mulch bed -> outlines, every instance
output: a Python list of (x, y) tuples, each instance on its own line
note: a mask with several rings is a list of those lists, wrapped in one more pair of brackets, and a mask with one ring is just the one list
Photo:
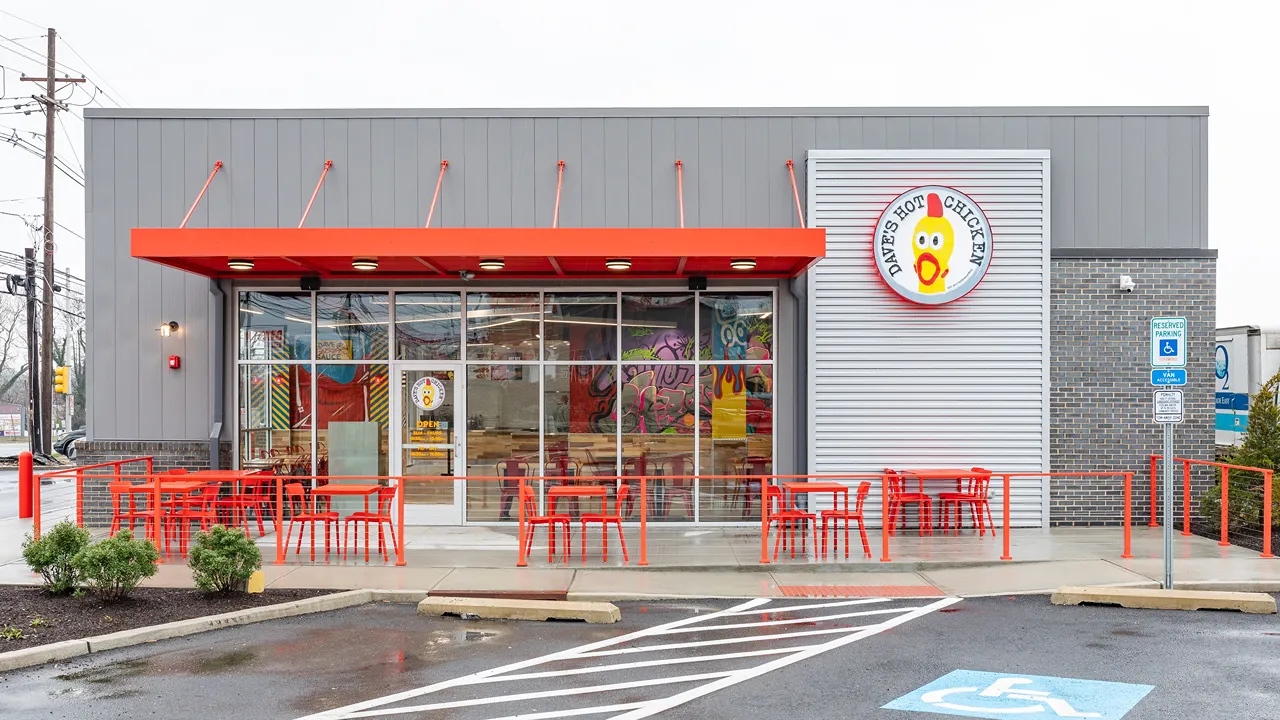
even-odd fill
[(332, 590), (269, 589), (261, 594), (236, 593), (210, 594), (191, 589), (155, 588), (137, 588), (128, 599), (106, 604), (89, 595), (82, 598), (48, 595), (40, 587), (0, 585), (0, 632), (11, 626), (22, 630), (23, 639), (0, 639), (0, 653), (55, 642), (85, 638), (130, 629), (292, 601), (332, 593)]
[[(1233, 545), (1256, 551), (1261, 553), (1263, 536), (1260, 528), (1249, 528), (1229, 527), (1228, 541)], [(1216, 541), (1220, 539), (1220, 533), (1218, 527), (1197, 519), (1193, 518), (1191, 525), (1191, 530), (1193, 534)], [(1280, 554), (1280, 528), (1273, 528), (1271, 532), (1272, 536), (1272, 554)], [(1176, 527), (1180, 532), (1181, 528), (1180, 522)]]

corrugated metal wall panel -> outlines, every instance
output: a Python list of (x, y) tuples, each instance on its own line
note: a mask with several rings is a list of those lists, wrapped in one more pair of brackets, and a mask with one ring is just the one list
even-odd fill
[[(816, 473), (878, 472), (884, 468), (979, 467), (1008, 472), (1044, 472), (1048, 468), (1049, 376), (1048, 350), (1049, 152), (813, 151), (808, 156), (808, 215), (812, 226), (827, 228), (827, 256), (810, 275), (810, 469)], [(952, 186), (973, 198), (988, 216), (992, 231), (992, 262), (984, 279), (967, 297), (944, 306), (926, 307), (907, 303), (884, 285), (871, 259), (871, 241), (877, 220), (887, 204), (909, 188), (933, 184)], [(1019, 527), (1045, 524), (1046, 482), (1035, 478), (1016, 478), (1011, 484), (1011, 519)], [(869, 517), (880, 518), (879, 485), (866, 505)], [(1002, 491), (997, 486), (993, 503), (1002, 502)]]

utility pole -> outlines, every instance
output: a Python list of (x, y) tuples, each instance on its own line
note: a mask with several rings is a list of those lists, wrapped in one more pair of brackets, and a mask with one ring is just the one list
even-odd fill
[(29, 401), (28, 406), (28, 427), (31, 440), (31, 452), (35, 453), (40, 452), (43, 445), (41, 405), (40, 398), (40, 379), (36, 323), (35, 266), (34, 248), (25, 248), (25, 266), (24, 285), (26, 297)]
[(47, 35), (47, 68), (45, 78), (20, 77), (22, 81), (45, 82), (45, 95), (36, 99), (44, 105), (46, 117), (45, 144), (45, 174), (43, 240), (43, 295), (40, 367), (30, 366), (34, 377), (40, 377), (40, 445), (36, 446), (33, 439), (32, 451), (47, 454), (52, 452), (52, 357), (54, 325), (53, 321), (54, 303), (53, 293), (54, 279), (54, 189), (56, 112), (61, 108), (56, 97), (58, 83), (84, 83), (86, 78), (56, 77), (56, 30), (49, 27)]

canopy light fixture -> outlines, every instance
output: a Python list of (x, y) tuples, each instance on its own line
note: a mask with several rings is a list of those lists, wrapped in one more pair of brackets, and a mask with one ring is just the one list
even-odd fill
[(364, 271), (370, 271), (378, 269), (378, 262), (376, 258), (356, 258), (352, 260), (352, 267), (357, 270)]
[(730, 267), (737, 270), (750, 270), (755, 268), (757, 263), (754, 259), (748, 258), (741, 258), (737, 259), (730, 260)]
[(632, 264), (630, 260), (625, 258), (614, 258), (605, 260), (605, 268), (618, 271), (630, 269)]
[(254, 268), (254, 262), (252, 259), (236, 258), (228, 259), (228, 267), (233, 270), (240, 270), (238, 271), (251, 270)]
[(179, 323), (175, 321), (171, 321), (161, 325), (158, 329), (162, 337), (168, 337), (170, 336), (179, 329)]
[(502, 270), (505, 266), (504, 260), (497, 258), (491, 258), (487, 259), (481, 259), (478, 264), (481, 269), (494, 271), (497, 270)]

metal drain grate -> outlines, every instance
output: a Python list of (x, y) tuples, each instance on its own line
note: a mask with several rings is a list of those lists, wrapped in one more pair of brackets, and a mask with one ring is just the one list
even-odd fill
[(778, 587), (784, 597), (809, 597), (813, 598), (838, 597), (939, 597), (945, 594), (933, 586), (922, 585), (789, 585)]

